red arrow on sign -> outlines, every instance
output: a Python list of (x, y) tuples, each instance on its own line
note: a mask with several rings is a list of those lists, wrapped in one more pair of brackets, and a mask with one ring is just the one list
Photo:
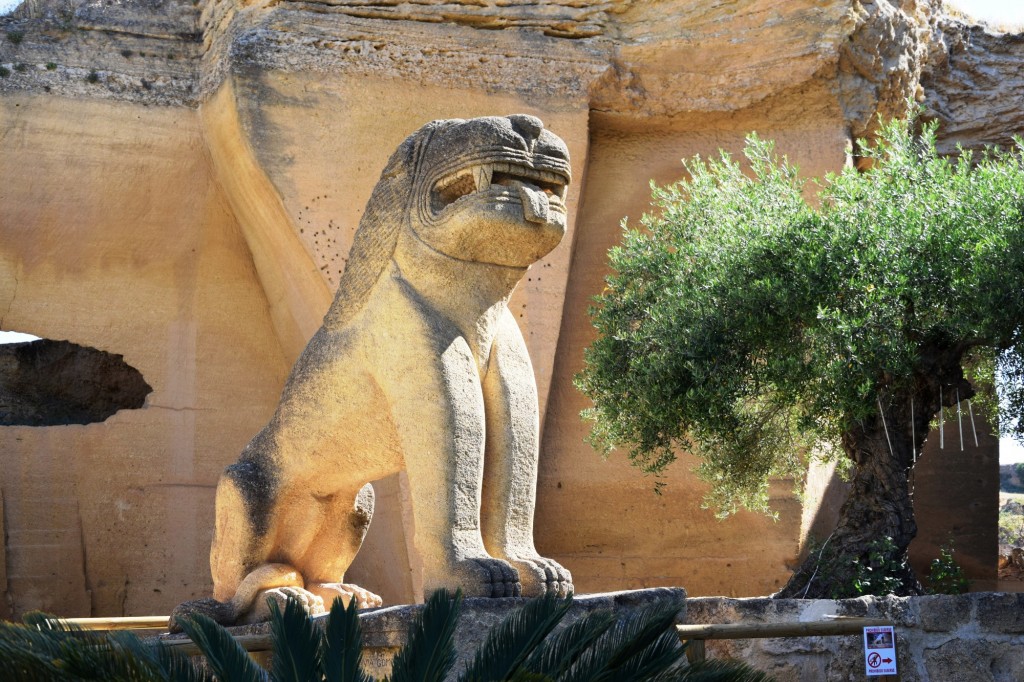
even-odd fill
[(882, 659), (882, 661), (887, 664), (892, 662), (892, 659), (888, 658)]

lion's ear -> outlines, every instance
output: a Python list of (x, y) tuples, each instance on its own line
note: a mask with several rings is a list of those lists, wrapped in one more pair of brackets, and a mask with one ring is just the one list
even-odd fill
[(402, 142), (391, 156), (381, 175), (381, 180), (390, 179), (402, 172), (408, 172), (415, 167), (416, 162), (422, 156), (421, 151), (429, 141), (435, 131), (440, 127), (443, 122), (439, 120), (430, 122), (410, 135)]

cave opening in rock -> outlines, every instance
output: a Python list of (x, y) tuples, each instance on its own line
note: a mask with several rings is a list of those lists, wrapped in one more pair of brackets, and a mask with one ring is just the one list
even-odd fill
[(144, 405), (146, 397), (152, 390), (139, 371), (124, 362), (123, 356), (69, 342), (38, 338), (22, 334), (14, 337), (11, 332), (0, 332), (0, 426), (45, 426), (100, 423), (121, 409), (138, 409)]

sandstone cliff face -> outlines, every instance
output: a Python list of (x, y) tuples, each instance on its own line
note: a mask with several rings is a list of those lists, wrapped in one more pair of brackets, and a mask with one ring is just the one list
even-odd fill
[[(943, 139), (968, 139), (973, 147), (1019, 132), (1017, 64), (1024, 54), (1019, 37), (995, 35), (952, 21), (929, 0), (662, 0), (483, 3), (457, 1), (29, 0), (0, 24), (0, 310), (9, 309), (0, 325), (123, 355), (153, 389), (144, 406), (90, 426), (2, 427), (0, 490), (8, 541), (0, 551), (0, 611), (44, 608), (73, 615), (167, 612), (177, 601), (209, 591), (207, 564), (216, 477), (272, 412), (288, 369), (327, 309), (369, 192), (395, 145), (429, 119), (521, 112), (538, 115), (570, 145), (575, 180), (568, 200), (573, 220), (563, 244), (532, 269), (510, 303), (526, 338), (538, 380), (544, 429), (537, 527), (539, 548), (573, 570), (579, 591), (680, 584), (692, 593), (763, 594), (781, 584), (799, 549), (802, 509), (785, 484), (772, 491), (782, 516), (778, 524), (746, 514), (721, 524), (699, 506), (703, 490), (680, 463), (669, 475), (667, 495), (651, 496), (651, 483), (616, 457), (604, 462), (583, 443), (582, 398), (570, 385), (592, 333), (585, 307), (603, 285), (606, 249), (619, 239), (619, 219), (646, 211), (649, 179), (668, 182), (680, 175), (679, 158), (739, 148), (750, 129), (772, 139), (812, 177), (843, 166), (851, 139), (871, 134), (879, 115), (899, 115), (911, 98), (943, 121)], [(377, 518), (351, 576), (393, 603), (413, 598), (417, 554), (405, 531), (411, 520), (401, 476), (377, 482)]]
[(943, 152), (953, 153), (958, 143), (966, 148), (980, 149), (987, 145), (1011, 146), (1013, 136), (1024, 134), (1024, 111), (1020, 106), (1024, 93), (1024, 34), (992, 33), (979, 26), (968, 26), (959, 21), (944, 18), (937, 26), (937, 40), (922, 78), (926, 114), (939, 120)]

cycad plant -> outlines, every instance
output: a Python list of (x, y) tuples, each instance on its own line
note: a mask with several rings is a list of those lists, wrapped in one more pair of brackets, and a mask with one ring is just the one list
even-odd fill
[[(763, 682), (772, 679), (739, 663), (710, 661), (688, 666), (673, 624), (681, 604), (675, 601), (647, 607), (618, 620), (609, 612), (597, 611), (555, 631), (570, 609), (572, 598), (539, 597), (512, 611), (490, 634), (465, 668), (457, 672), (454, 636), (463, 597), (439, 590), (411, 624), (408, 642), (395, 657), (389, 682), (502, 682), (629, 682), (636, 681)], [(178, 622), (204, 654), (207, 666), (195, 666), (190, 659), (154, 640), (143, 641), (129, 633), (113, 633), (101, 636), (74, 630), (43, 614), (29, 614), (22, 625), (0, 622), (0, 679), (14, 682), (44, 680), (180, 681), (185, 682), (374, 682), (361, 668), (362, 636), (357, 611), (336, 599), (322, 629), (292, 600), (281, 610), (271, 603), (272, 664), (269, 671), (257, 665), (223, 627), (200, 615)]]

